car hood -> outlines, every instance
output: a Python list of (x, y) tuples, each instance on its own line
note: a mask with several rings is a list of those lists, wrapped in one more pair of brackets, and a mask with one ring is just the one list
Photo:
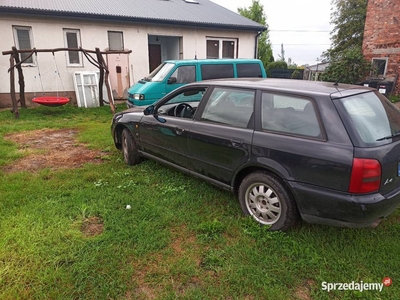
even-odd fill
[(139, 112), (143, 113), (143, 110), (148, 106), (136, 106), (125, 110), (122, 112), (120, 113), (133, 113), (131, 112), (139, 113)]
[(116, 113), (113, 118), (114, 119), (116, 123), (123, 122), (133, 121), (134, 122), (138, 122), (144, 115), (143, 110), (147, 107), (145, 106), (138, 106), (140, 107), (135, 107), (127, 109), (123, 111)]

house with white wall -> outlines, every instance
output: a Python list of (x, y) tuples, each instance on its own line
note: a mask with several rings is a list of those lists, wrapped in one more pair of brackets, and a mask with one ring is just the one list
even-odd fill
[[(104, 55), (110, 72), (110, 81), (114, 96), (118, 98), (125, 98), (128, 87), (144, 77), (159, 64), (163, 61), (170, 59), (241, 58), (254, 58), (257, 53), (258, 36), (266, 27), (207, 0), (44, 0), (39, 1), (19, 0), (1, 0), (0, 5), (0, 28), (1, 32), (0, 47), (1, 52), (10, 51), (14, 45), (18, 50), (32, 49), (78, 48), (116, 52)], [(50, 94), (62, 90), (72, 99), (76, 101), (74, 78), (76, 72), (98, 71), (81, 52), (73, 51), (54, 52), (38, 53), (22, 64), (25, 82), (26, 99), (28, 104), (34, 95), (44, 92)], [(10, 65), (10, 55), (0, 55), (0, 107), (11, 107), (10, 92), (10, 76), (8, 72)], [(24, 59), (27, 54), (21, 52), (20, 59)], [(128, 54), (121, 54), (120, 51), (132, 51)], [(17, 74), (14, 81), (18, 82)], [(58, 72), (60, 76), (54, 76)]]

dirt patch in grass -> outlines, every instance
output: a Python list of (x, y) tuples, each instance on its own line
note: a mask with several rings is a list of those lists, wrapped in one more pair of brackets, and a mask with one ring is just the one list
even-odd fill
[(5, 139), (19, 144), (19, 150), (24, 152), (27, 155), (2, 169), (7, 173), (11, 173), (23, 171), (35, 172), (47, 168), (54, 170), (72, 168), (78, 168), (87, 163), (101, 163), (101, 158), (104, 154), (100, 151), (90, 150), (84, 145), (77, 142), (76, 137), (79, 130), (71, 129), (52, 130), (46, 129), (41, 130), (31, 131), (6, 135)]
[(98, 217), (94, 216), (95, 217), (90, 217), (84, 220), (81, 227), (81, 232), (87, 237), (92, 237), (100, 235), (103, 231), (104, 229), (104, 225), (102, 219)]
[(308, 279), (302, 286), (297, 287), (295, 291), (295, 295), (296, 299), (301, 300), (308, 300), (312, 299), (311, 294), (311, 292), (312, 288), (316, 286), (316, 282), (313, 280), (312, 279)]
[(186, 292), (202, 285), (201, 279), (198, 276), (186, 277), (185, 272), (181, 273), (176, 270), (183, 261), (193, 261), (198, 267), (200, 262), (199, 254), (200, 250), (196, 243), (196, 237), (191, 235), (191, 232), (187, 230), (184, 225), (171, 231), (171, 245), (163, 251), (149, 255), (140, 259), (132, 259), (133, 266), (136, 270), (132, 280), (136, 285), (136, 289), (126, 292), (126, 299), (144, 299), (149, 300), (159, 298), (163, 290), (171, 288), (181, 297), (185, 297)]

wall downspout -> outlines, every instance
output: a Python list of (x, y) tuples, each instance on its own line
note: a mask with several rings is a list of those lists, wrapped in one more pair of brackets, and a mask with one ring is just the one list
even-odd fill
[(260, 31), (256, 34), (255, 39), (255, 49), (254, 58), (257, 59), (258, 57), (258, 40), (260, 36), (265, 30), (266, 29), (264, 29)]

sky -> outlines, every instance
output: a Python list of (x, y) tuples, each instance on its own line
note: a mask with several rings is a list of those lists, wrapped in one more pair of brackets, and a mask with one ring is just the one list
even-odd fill
[[(292, 63), (299, 65), (313, 65), (318, 63), (317, 59), (321, 56), (322, 52), (326, 50), (330, 47), (330, 33), (333, 27), (330, 23), (331, 5), (331, 0), (259, 0), (260, 4), (264, 6), (264, 12), (267, 17), (267, 23), (269, 27), (270, 41), (272, 45), (274, 58), (278, 60), (281, 53), (281, 43), (285, 52), (285, 62), (291, 57)], [(248, 8), (252, 5), (252, 0), (210, 0), (213, 2), (237, 13), (237, 8)]]

